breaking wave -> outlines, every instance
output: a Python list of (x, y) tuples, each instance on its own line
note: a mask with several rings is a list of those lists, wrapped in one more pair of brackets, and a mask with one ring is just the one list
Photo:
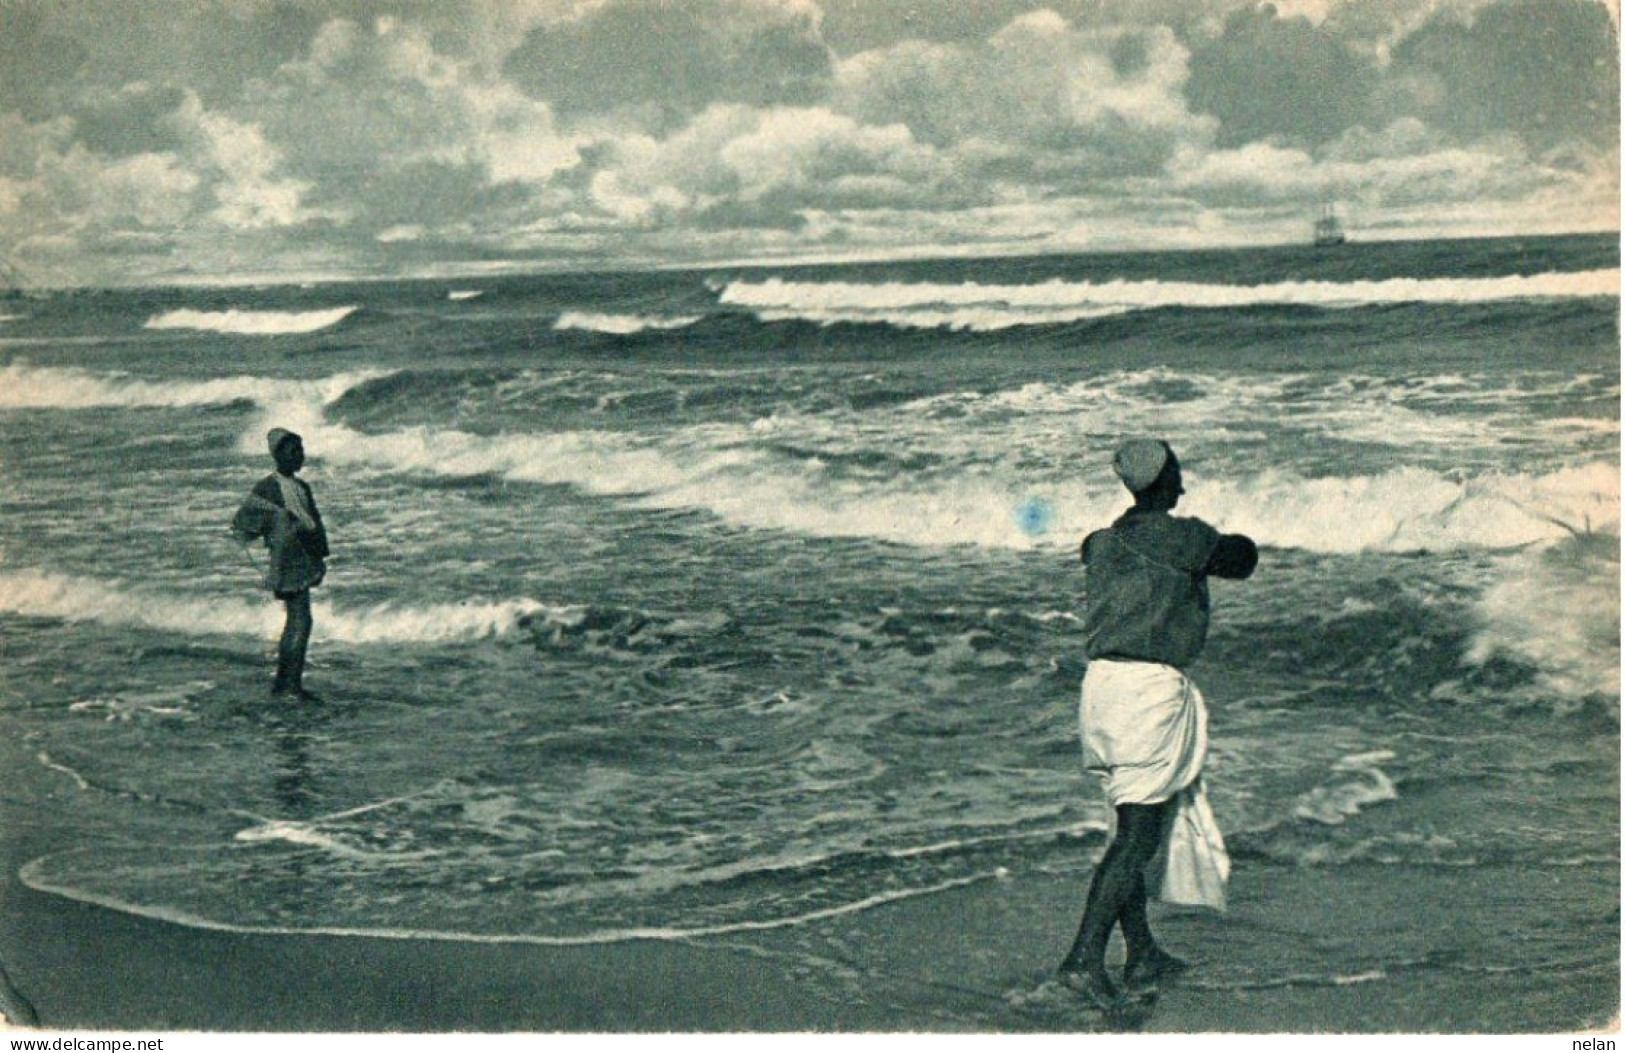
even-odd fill
[(336, 325), (359, 308), (351, 306), (311, 311), (246, 311), (234, 309), (223, 311), (174, 310), (149, 318), (143, 327), (149, 329), (189, 329), (237, 335), (288, 335), (314, 332)]
[(1535, 672), (1537, 684), (1551, 697), (1582, 701), (1590, 696), (1613, 700), (1616, 719), (1620, 685), (1619, 538), (1615, 535), (1582, 533), (1553, 545), (1508, 556), (1503, 573), (1475, 603), (1476, 630), (1464, 662), (1479, 668), (1499, 658), (1511, 660)]
[[(132, 590), (120, 582), (35, 571), (0, 573), (0, 611), (22, 616), (143, 628), (190, 635), (236, 635), (273, 636), (281, 630), (283, 615), (275, 605), (264, 601), (185, 597)], [(531, 615), (553, 609), (531, 598), (494, 601), (476, 601), (408, 607), (381, 605), (369, 608), (338, 607), (324, 602), (315, 603), (315, 638), (353, 644), (458, 642), (503, 635), (523, 625)]]
[(1022, 325), (1057, 324), (1157, 308), (1228, 308), (1262, 306), (1297, 306), (1341, 308), (1400, 303), (1481, 303), (1507, 300), (1617, 296), (1621, 285), (1618, 269), (1491, 278), (1445, 278), (1336, 282), (1315, 281), (1238, 285), (1168, 281), (1050, 281), (1031, 284), (794, 282), (775, 278), (760, 282), (734, 281), (719, 295), (722, 303), (753, 309), (763, 321), (803, 320), (818, 323), (882, 323), (911, 328), (944, 328), (983, 331)]
[(224, 404), (244, 400), (265, 404), (295, 401), (330, 403), (352, 387), (382, 373), (339, 374), (313, 381), (293, 381), (251, 376), (226, 377), (207, 381), (155, 381), (71, 368), (40, 367), (14, 364), (0, 367), (0, 409), (170, 408)]
[[(820, 459), (791, 460), (753, 438), (751, 426), (706, 426), (653, 437), (606, 431), (482, 435), (423, 427), (371, 435), (314, 420), (305, 426), (306, 443), (334, 462), (446, 476), (493, 475), (520, 482), (569, 485), (594, 494), (629, 498), (649, 507), (703, 509), (734, 525), (820, 536), (864, 537), (906, 544), (1012, 547), (1067, 545), (1122, 511), (1122, 494), (1108, 482), (1004, 480), (968, 470), (928, 477), (907, 471), (859, 479), (834, 475)], [(1431, 549), (1504, 548), (1561, 540), (1581, 529), (1619, 534), (1619, 484), (1616, 466), (1600, 462), (1539, 475), (1497, 474), (1462, 477), (1410, 466), (1375, 475), (1308, 479), (1272, 470), (1193, 485), (1187, 511), (1225, 529), (1247, 532), (1262, 544), (1317, 552), (1416, 551)], [(1042, 532), (1035, 532), (1029, 510), (1038, 499), (1046, 509)]]
[(666, 316), (632, 315), (566, 311), (555, 321), (554, 328), (561, 331), (582, 330), (617, 335), (632, 335), (647, 331), (658, 331), (682, 329), (701, 321), (700, 315)]

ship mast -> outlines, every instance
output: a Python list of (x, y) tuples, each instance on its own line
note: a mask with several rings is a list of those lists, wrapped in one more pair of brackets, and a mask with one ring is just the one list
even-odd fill
[(1326, 247), (1344, 244), (1347, 239), (1341, 224), (1330, 202), (1323, 202), (1320, 218), (1315, 221), (1313, 242), (1316, 247)]

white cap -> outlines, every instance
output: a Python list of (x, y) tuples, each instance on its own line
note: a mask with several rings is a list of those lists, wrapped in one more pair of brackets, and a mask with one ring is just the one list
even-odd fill
[(1137, 493), (1151, 486), (1159, 476), (1168, 462), (1171, 452), (1167, 443), (1160, 439), (1140, 438), (1127, 441), (1118, 448), (1113, 457), (1113, 470), (1131, 492)]

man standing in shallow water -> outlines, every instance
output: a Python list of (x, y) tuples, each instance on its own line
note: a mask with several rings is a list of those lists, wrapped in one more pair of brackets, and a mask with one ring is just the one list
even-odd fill
[[(1115, 810), (1116, 834), (1094, 873), (1078, 935), (1059, 970), (1063, 981), (1105, 1012), (1123, 1008), (1127, 998), (1153, 995), (1160, 980), (1184, 972), (1188, 964), (1158, 947), (1148, 924), (1147, 901), (1152, 890), (1168, 901), (1223, 909), (1229, 861), (1199, 778), (1207, 748), (1207, 716), (1204, 698), (1184, 672), (1204, 648), (1209, 622), (1208, 576), (1247, 579), (1258, 564), (1256, 544), (1243, 535), (1222, 535), (1201, 519), (1170, 516), (1184, 491), (1180, 466), (1171, 446), (1159, 439), (1136, 439), (1121, 445), (1113, 459), (1114, 471), (1134, 496), (1134, 506), (1109, 527), (1090, 534), (1081, 545), (1086, 587), (1085, 644), (1089, 664), (1082, 686), (1080, 720), (1086, 768), (1104, 775), (1106, 793)], [(1106, 972), (1105, 955), (1112, 928), (1121, 927), (1127, 950), (1121, 991)]]
[(327, 534), (309, 485), (296, 476), (306, 461), (301, 437), (280, 427), (269, 430), (267, 440), (277, 470), (256, 484), (233, 518), (232, 533), (243, 543), (262, 537), (269, 557), (264, 583), (286, 607), (286, 620), (279, 643), (277, 668), (272, 693), (308, 699), (302, 683), (307, 648), (313, 626), (310, 589), (321, 583), (325, 575), (325, 560), (329, 553)]

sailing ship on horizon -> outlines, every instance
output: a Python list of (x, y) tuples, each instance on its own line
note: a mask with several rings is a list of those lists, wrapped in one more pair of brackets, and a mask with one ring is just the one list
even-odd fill
[(1321, 214), (1314, 224), (1313, 241), (1314, 246), (1323, 248), (1341, 245), (1347, 243), (1347, 236), (1339, 219), (1330, 203), (1323, 206)]

